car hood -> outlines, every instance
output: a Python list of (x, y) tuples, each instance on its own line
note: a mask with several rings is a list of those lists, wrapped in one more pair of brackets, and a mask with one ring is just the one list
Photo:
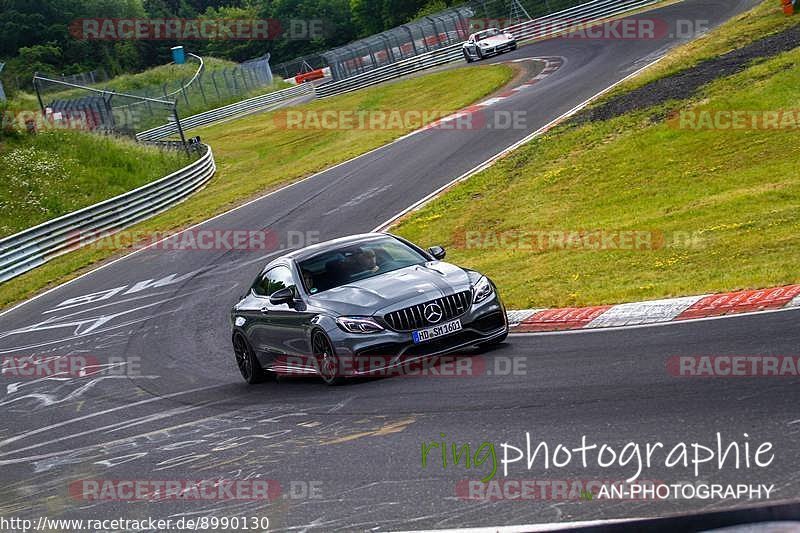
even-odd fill
[(495, 46), (507, 43), (511, 39), (504, 35), (497, 35), (499, 36), (490, 37), (482, 40), (477, 43), (480, 44), (485, 43), (491, 46)]
[(312, 297), (313, 303), (341, 315), (370, 316), (428, 301), (447, 295), (469, 289), (470, 285), (468, 274), (461, 268), (446, 262), (434, 261), (419, 265), (414, 265), (325, 291)]

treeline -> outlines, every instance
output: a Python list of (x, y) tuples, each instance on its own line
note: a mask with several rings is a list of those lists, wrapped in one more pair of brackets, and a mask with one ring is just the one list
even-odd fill
[[(444, 9), (457, 0), (0, 0), (0, 61), (6, 62), (6, 69), (1, 75), (7, 91), (30, 88), (33, 71), (57, 74), (70, 74), (103, 68), (109, 75), (138, 71), (171, 61), (170, 47), (180, 44), (196, 54), (240, 61), (270, 53), (274, 64), (308, 54), (323, 51), (404, 23), (423, 15)], [(79, 20), (96, 18), (125, 19), (213, 19), (274, 20), (283, 29), (290, 30), (291, 21), (297, 21), (291, 39), (221, 40), (86, 39), (81, 37)], [(310, 21), (308, 36), (303, 38), (303, 21)]]

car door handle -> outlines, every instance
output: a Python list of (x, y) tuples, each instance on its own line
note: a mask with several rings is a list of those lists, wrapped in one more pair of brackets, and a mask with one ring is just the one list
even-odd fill
[(270, 310), (268, 307), (262, 307), (260, 310), (261, 313), (264, 314), (268, 314)]

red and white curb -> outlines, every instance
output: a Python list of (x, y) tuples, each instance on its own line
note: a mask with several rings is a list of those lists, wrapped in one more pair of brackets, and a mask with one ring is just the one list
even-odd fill
[(755, 312), (793, 308), (800, 308), (800, 284), (768, 289), (752, 290), (612, 305), (580, 308), (536, 309), (509, 311), (508, 315), (512, 333), (524, 333), (592, 329), (653, 324)]
[(532, 58), (522, 58), (511, 61), (511, 63), (519, 63), (527, 61), (543, 61), (546, 65), (539, 74), (515, 87), (486, 100), (469, 106), (443, 118), (430, 123), (414, 133), (431, 129), (442, 129), (444, 125), (450, 122), (467, 117), (481, 110), (503, 101), (535, 85), (555, 72), (559, 69), (566, 63), (566, 59), (562, 57), (536, 57)]

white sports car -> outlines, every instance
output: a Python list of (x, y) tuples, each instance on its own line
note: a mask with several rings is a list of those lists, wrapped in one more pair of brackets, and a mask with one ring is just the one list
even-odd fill
[(496, 28), (492, 28), (470, 35), (468, 40), (462, 45), (462, 51), (465, 58), (468, 63), (495, 54), (516, 50), (517, 46), (517, 42), (514, 36), (510, 33), (504, 32)]

